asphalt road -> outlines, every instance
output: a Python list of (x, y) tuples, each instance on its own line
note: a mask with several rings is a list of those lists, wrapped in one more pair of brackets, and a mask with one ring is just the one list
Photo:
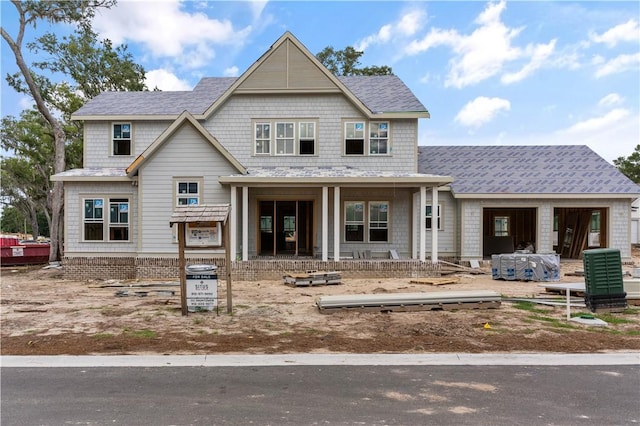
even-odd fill
[(638, 364), (614, 365), (403, 365), (303, 365), (291, 362), (295, 365), (197, 366), (129, 367), (6, 367), (4, 362), (1, 371), (1, 425), (55, 425), (72, 424), (95, 425), (384, 425), (620, 425), (640, 423), (640, 368)]

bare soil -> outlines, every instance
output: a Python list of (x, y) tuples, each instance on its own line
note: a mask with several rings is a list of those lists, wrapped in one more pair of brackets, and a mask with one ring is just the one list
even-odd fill
[[(320, 314), (316, 302), (321, 295), (493, 290), (506, 297), (553, 297), (537, 282), (493, 280), (487, 266), (481, 274), (457, 273), (446, 277), (457, 277), (458, 283), (442, 285), (416, 284), (410, 278), (387, 279), (343, 279), (341, 284), (291, 288), (282, 281), (232, 282), (233, 311), (228, 315), (226, 303), (226, 282), (220, 279), (218, 289), (219, 311), (181, 314), (178, 281), (64, 281), (61, 270), (36, 267), (2, 268), (0, 289), (1, 355), (114, 354), (294, 353), (350, 353), (517, 352), (593, 352), (623, 350), (640, 350), (640, 306), (631, 306), (624, 313), (596, 314), (609, 323), (607, 327), (595, 327), (566, 320), (566, 308), (536, 304), (527, 308), (518, 303), (503, 301), (497, 309), (436, 310), (411, 312), (380, 312), (342, 311), (331, 314)], [(583, 267), (580, 262), (562, 264), (561, 283), (580, 282), (584, 278), (567, 275)], [(572, 308), (572, 314), (589, 314), (587, 308)]]

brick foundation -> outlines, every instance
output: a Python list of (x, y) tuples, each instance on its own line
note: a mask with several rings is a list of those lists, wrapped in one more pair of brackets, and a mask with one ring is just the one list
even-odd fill
[[(329, 271), (340, 271), (344, 278), (411, 278), (435, 276), (441, 265), (434, 265), (430, 262), (421, 262), (417, 260), (346, 260), (325, 262), (315, 259), (270, 259), (232, 262), (232, 280), (241, 280), (248, 281), (281, 279), (286, 272)], [(83, 280), (94, 279), (120, 279), (163, 279), (178, 280), (180, 273), (177, 258), (137, 258), (103, 257), (92, 258), (70, 257), (62, 260), (65, 279)], [(226, 275), (225, 258), (189, 258), (186, 264), (211, 264), (217, 266), (217, 274), (222, 280)]]

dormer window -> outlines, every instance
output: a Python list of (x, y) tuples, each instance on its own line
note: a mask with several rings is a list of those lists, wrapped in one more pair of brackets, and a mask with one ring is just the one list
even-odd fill
[(113, 123), (113, 142), (112, 146), (113, 150), (112, 152), (114, 156), (127, 156), (131, 155), (131, 123)]
[(345, 155), (365, 155), (365, 123), (361, 120), (356, 122), (345, 122)]

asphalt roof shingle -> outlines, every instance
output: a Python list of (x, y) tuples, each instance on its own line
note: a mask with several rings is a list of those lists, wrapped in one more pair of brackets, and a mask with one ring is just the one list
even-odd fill
[[(154, 91), (132, 92), (105, 92), (90, 100), (74, 113), (74, 116), (107, 116), (146, 115), (150, 116), (159, 115), (178, 115), (185, 111), (195, 115), (203, 114), (238, 78), (232, 77), (205, 77), (196, 85), (192, 91)], [(427, 110), (406, 85), (396, 76), (354, 76), (350, 77), (339, 77), (340, 81), (371, 111), (375, 113), (386, 112), (427, 112)]]
[(541, 145), (537, 146), (420, 146), (418, 156), (418, 172), (454, 176), (451, 188), (454, 194), (626, 194), (632, 196), (640, 196), (640, 187), (588, 147), (580, 145)]

